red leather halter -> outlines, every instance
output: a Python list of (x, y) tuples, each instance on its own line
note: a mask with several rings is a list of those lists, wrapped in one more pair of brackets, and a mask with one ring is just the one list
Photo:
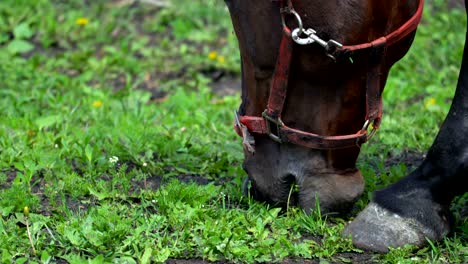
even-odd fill
[[(362, 129), (354, 134), (333, 136), (325, 136), (299, 130), (287, 126), (280, 120), (286, 97), (292, 53), (294, 42), (291, 36), (291, 30), (283, 23), (283, 35), (273, 77), (272, 78), (267, 108), (260, 117), (256, 116), (239, 116), (236, 111), (236, 131), (244, 140), (243, 144), (250, 152), (254, 153), (254, 141), (250, 133), (268, 135), (274, 140), (281, 143), (286, 142), (314, 149), (335, 149), (359, 146), (366, 142), (380, 126), (382, 112), (381, 81), (380, 83), (381, 67), (388, 47), (398, 42), (416, 30), (422, 16), (424, 0), (420, 0), (417, 10), (413, 16), (399, 28), (387, 35), (368, 43), (346, 46), (334, 46), (332, 50), (326, 50), (330, 55), (345, 54), (350, 57), (355, 51), (369, 49), (370, 53), (369, 70), (367, 75), (366, 90), (366, 121)], [(297, 15), (293, 9), (292, 0), (279, 0), (283, 22), (286, 13)], [(372, 123), (372, 131), (368, 133), (368, 128)]]

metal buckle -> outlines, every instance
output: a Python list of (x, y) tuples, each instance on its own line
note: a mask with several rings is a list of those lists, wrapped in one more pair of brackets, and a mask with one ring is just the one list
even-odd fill
[[(280, 128), (285, 125), (284, 124), (280, 119), (281, 118), (274, 118), (269, 115), (266, 109), (262, 114), (262, 116), (265, 120), (267, 130), (267, 134), (268, 134), (270, 138), (279, 143), (283, 143), (282, 142), (280, 134)], [(272, 127), (274, 130), (276, 131), (272, 131)], [(274, 126), (271, 125), (273, 124)]]

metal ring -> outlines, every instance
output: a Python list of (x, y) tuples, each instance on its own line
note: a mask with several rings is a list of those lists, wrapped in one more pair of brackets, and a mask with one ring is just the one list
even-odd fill
[(299, 31), (302, 32), (304, 31), (303, 26), (302, 20), (300, 16), (295, 10), (291, 10), (291, 15), (292, 13), (295, 17), (298, 24)]
[(367, 141), (370, 141), (372, 137), (376, 134), (377, 130), (378, 129), (373, 128), (372, 130), (367, 137)]
[(361, 133), (367, 132), (368, 129), (370, 124), (371, 123), (369, 119), (367, 119), (364, 124), (361, 130)]
[[(299, 14), (293, 9), (289, 10), (288, 14), (293, 14), (296, 19), (298, 26), (298, 27), (294, 30), (299, 29), (299, 32), (304, 32), (302, 20)], [(285, 20), (285, 16), (283, 15), (281, 16), (282, 22), (283, 27), (287, 27)]]
[[(361, 130), (361, 133), (367, 132), (369, 128), (369, 127), (373, 122), (374, 121), (368, 120), (370, 119), (366, 120)], [(369, 134), (368, 132), (367, 138), (367, 142), (368, 141), (376, 134), (377, 130), (374, 125), (371, 130)]]

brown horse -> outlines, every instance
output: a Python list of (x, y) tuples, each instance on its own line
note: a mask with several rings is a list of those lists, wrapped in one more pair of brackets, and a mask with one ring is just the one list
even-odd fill
[[(327, 0), (226, 0), (238, 40), (242, 61), (242, 103), (237, 114), (236, 131), (243, 137), (245, 158), (244, 167), (251, 183), (250, 192), (255, 198), (282, 206), (288, 202), (296, 203), (307, 211), (313, 209), (319, 200), (322, 212), (344, 212), (360, 197), (364, 187), (363, 177), (355, 165), (361, 145), (374, 133), (380, 124), (381, 112), (381, 95), (391, 66), (405, 55), (411, 45), (422, 10), (423, 0), (394, 0), (390, 1), (360, 0), (331, 1)], [(466, 186), (459, 190), (450, 185), (454, 180), (467, 180), (459, 175), (467, 171), (468, 155), (457, 153), (460, 157), (457, 163), (438, 163), (443, 150), (429, 155), (422, 167), (399, 183), (376, 194), (374, 202), (344, 232), (351, 235), (356, 245), (370, 250), (387, 251), (389, 246), (399, 246), (409, 243), (421, 245), (427, 237), (438, 240), (449, 231), (447, 203), (458, 193), (466, 191)], [(452, 190), (449, 195), (441, 195), (433, 190)], [(468, 105), (465, 100), (460, 106), (468, 116)], [(451, 141), (441, 139), (432, 149)], [(459, 170), (448, 171), (447, 167), (455, 165)], [(450, 181), (440, 174), (450, 173)], [(395, 200), (410, 206), (397, 205)], [(297, 193), (293, 191), (295, 184), (298, 188)], [(420, 206), (420, 211), (411, 208)], [(425, 219), (424, 214), (432, 219)]]

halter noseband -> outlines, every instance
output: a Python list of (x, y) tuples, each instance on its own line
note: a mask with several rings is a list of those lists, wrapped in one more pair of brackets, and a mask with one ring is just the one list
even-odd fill
[[(294, 9), (291, 0), (277, 0), (280, 4), (280, 9), (283, 25), (283, 34), (273, 77), (271, 83), (268, 104), (261, 117), (255, 116), (241, 116), (236, 112), (236, 119), (235, 128), (237, 133), (243, 137), (243, 146), (253, 154), (255, 141), (251, 134), (267, 135), (274, 140), (280, 143), (288, 142), (294, 144), (314, 149), (337, 149), (357, 146), (359, 147), (370, 139), (380, 126), (382, 114), (382, 99), (380, 86), (381, 69), (387, 48), (403, 39), (416, 30), (422, 16), (424, 0), (419, 0), (418, 8), (413, 16), (399, 28), (387, 35), (370, 42), (356, 45), (344, 46), (333, 40), (325, 41), (316, 36), (313, 29), (304, 30), (301, 19)], [(294, 42), (301, 45), (317, 43), (323, 46), (330, 57), (342, 54), (350, 56), (356, 51), (368, 49), (370, 53), (369, 60), (369, 70), (367, 74), (366, 87), (366, 120), (362, 129), (354, 134), (334, 136), (325, 136), (303, 131), (286, 126), (281, 119), (281, 115), (286, 98), (292, 53)], [(294, 16), (298, 22), (299, 27), (291, 31), (285, 22), (285, 17), (288, 13)], [(368, 129), (372, 124), (372, 131), (368, 134)], [(306, 35), (306, 38), (301, 38), (300, 35)]]

